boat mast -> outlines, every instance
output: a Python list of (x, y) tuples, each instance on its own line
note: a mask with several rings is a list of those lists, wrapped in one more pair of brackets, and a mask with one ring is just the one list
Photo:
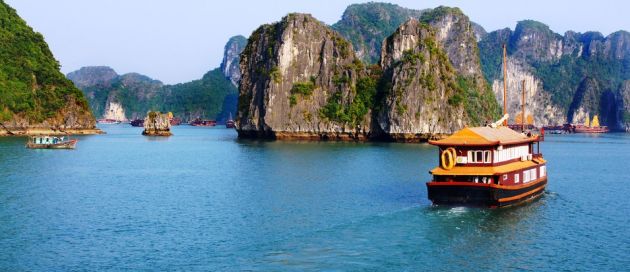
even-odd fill
[[(503, 105), (504, 117), (507, 113), (507, 100), (506, 102), (507, 94), (507, 62), (506, 60), (507, 56), (506, 49), (506, 45), (504, 42), (503, 47), (503, 79), (504, 83), (503, 100)], [(507, 126), (508, 123), (507, 118), (503, 123), (504, 126)]]
[(525, 97), (525, 80), (522, 80), (522, 121), (522, 132), (526, 131), (525, 130), (525, 104), (526, 106)]

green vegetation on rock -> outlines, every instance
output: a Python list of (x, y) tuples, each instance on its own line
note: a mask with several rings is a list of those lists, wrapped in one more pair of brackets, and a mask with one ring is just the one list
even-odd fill
[(378, 89), (378, 85), (382, 75), (382, 72), (379, 66), (374, 65), (370, 67), (370, 71), (368, 76), (358, 78), (356, 84), (351, 89), (354, 99), (348, 103), (344, 103), (342, 92), (336, 92), (328, 99), (327, 103), (320, 111), (320, 115), (330, 120), (343, 123), (347, 123), (354, 126), (360, 123), (362, 119), (370, 110), (375, 108), (375, 102)]
[(289, 98), (290, 100), (290, 105), (293, 106), (297, 104), (298, 97), (309, 97), (313, 92), (316, 88), (315, 82), (315, 78), (311, 77), (310, 81), (302, 82), (295, 82), (290, 90), (291, 94)]
[(433, 9), (423, 12), (419, 18), (418, 18), (420, 22), (429, 23), (439, 19), (447, 15), (452, 14), (458, 15), (460, 16), (464, 16), (463, 12), (458, 8), (456, 7), (452, 7), (440, 6)]
[(56, 116), (60, 110), (73, 101), (80, 109), (87, 110), (88, 106), (80, 90), (75, 87), (59, 70), (59, 63), (55, 60), (42, 35), (36, 32), (19, 17), (15, 10), (0, 0), (0, 117), (0, 121), (7, 121), (18, 115), (23, 118), (27, 118), (30, 124), (35, 124)]
[(459, 75), (456, 79), (457, 83), (455, 95), (448, 99), (448, 103), (452, 105), (457, 105), (463, 103), (467, 115), (472, 125), (481, 125), (486, 121), (491, 121), (497, 118), (500, 114), (500, 109), (490, 87), (487, 84), (487, 89), (483, 90), (477, 90), (478, 83), (472, 78)]
[(340, 20), (331, 27), (338, 32), (344, 37), (349, 40), (360, 55), (363, 61), (369, 64), (373, 64), (378, 62), (380, 55), (380, 47), (383, 40), (390, 35), (403, 23), (410, 18), (419, 18), (423, 11), (404, 8), (394, 4), (371, 2), (362, 4), (355, 4), (348, 6)]

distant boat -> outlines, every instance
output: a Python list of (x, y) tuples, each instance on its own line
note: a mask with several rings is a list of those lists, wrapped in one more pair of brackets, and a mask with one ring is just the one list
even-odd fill
[(121, 121), (113, 119), (99, 119), (98, 118), (97, 123), (102, 124), (120, 124), (121, 122)]
[(565, 134), (569, 132), (565, 129), (565, 126), (559, 125), (546, 125), (548, 126), (543, 126), (541, 129), (545, 131), (548, 134)]
[(130, 124), (131, 126), (136, 127), (143, 127), (144, 125), (144, 120), (142, 119), (135, 119), (130, 122)]
[(216, 126), (216, 121), (214, 120), (203, 120), (198, 118), (196, 119), (195, 119), (189, 123), (192, 126), (200, 126), (211, 127)]
[(176, 118), (174, 117), (169, 120), (171, 126), (177, 126), (181, 124), (181, 120), (180, 118)]
[(78, 140), (76, 139), (70, 139), (66, 136), (57, 137), (55, 136), (32, 136), (29, 140), (25, 146), (32, 149), (74, 149)]
[(599, 122), (598, 117), (597, 115), (594, 116), (592, 121), (590, 121), (590, 119), (588, 115), (587, 115), (586, 119), (584, 123), (585, 124), (569, 124), (565, 125), (565, 130), (575, 133), (606, 133), (610, 132), (610, 129), (606, 126), (600, 126)]
[(232, 120), (232, 116), (230, 112), (229, 118), (226, 122), (226, 128), (235, 128), (235, 123), (233, 119)]

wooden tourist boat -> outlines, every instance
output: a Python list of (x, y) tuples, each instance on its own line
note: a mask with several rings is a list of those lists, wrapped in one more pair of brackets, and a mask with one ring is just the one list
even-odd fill
[(516, 204), (526, 200), (534, 198), (542, 194), (547, 183), (546, 162), (539, 150), (539, 143), (541, 139), (538, 135), (530, 136), (515, 131), (505, 126), (497, 126), (495, 122), (494, 126), (465, 128), (444, 139), (429, 143), (439, 147), (439, 162), (440, 166), (430, 171), (433, 176), (433, 180), (427, 183), (429, 199), (435, 204), (483, 206), (490, 207), (501, 207)]
[(31, 136), (29, 140), (26, 145), (27, 148), (36, 149), (74, 149), (78, 140), (76, 139), (70, 139), (66, 136), (59, 136), (61, 137), (53, 136)]
[(574, 124), (568, 125), (569, 132), (570, 131), (574, 133), (606, 133), (610, 132), (610, 129), (606, 126), (600, 126), (598, 116), (596, 115), (594, 116), (592, 121), (589, 120), (589, 116), (587, 115), (586, 119), (584, 124), (582, 124), (572, 125)]

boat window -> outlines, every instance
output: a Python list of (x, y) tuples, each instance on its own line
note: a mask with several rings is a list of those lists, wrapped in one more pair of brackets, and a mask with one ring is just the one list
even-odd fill
[(476, 150), (478, 151), (468, 151), (467, 155), (469, 164), (470, 163), (491, 163), (492, 161), (492, 154), (491, 152), (486, 150), (487, 151)]
[(514, 183), (519, 183), (520, 182), (519, 178), (520, 178), (518, 173), (517, 172), (514, 176)]
[(503, 180), (507, 180), (508, 179), (508, 175), (506, 174), (503, 175)]
[(530, 170), (531, 172), (530, 176), (531, 175), (530, 179), (531, 177), (531, 180), (535, 180), (537, 179), (536, 172), (536, 168)]
[(540, 169), (540, 176), (543, 177), (546, 175), (546, 166), (541, 166)]
[(524, 176), (523, 179), (523, 183), (528, 183), (530, 180), (530, 173), (529, 171), (525, 171), (523, 172)]

